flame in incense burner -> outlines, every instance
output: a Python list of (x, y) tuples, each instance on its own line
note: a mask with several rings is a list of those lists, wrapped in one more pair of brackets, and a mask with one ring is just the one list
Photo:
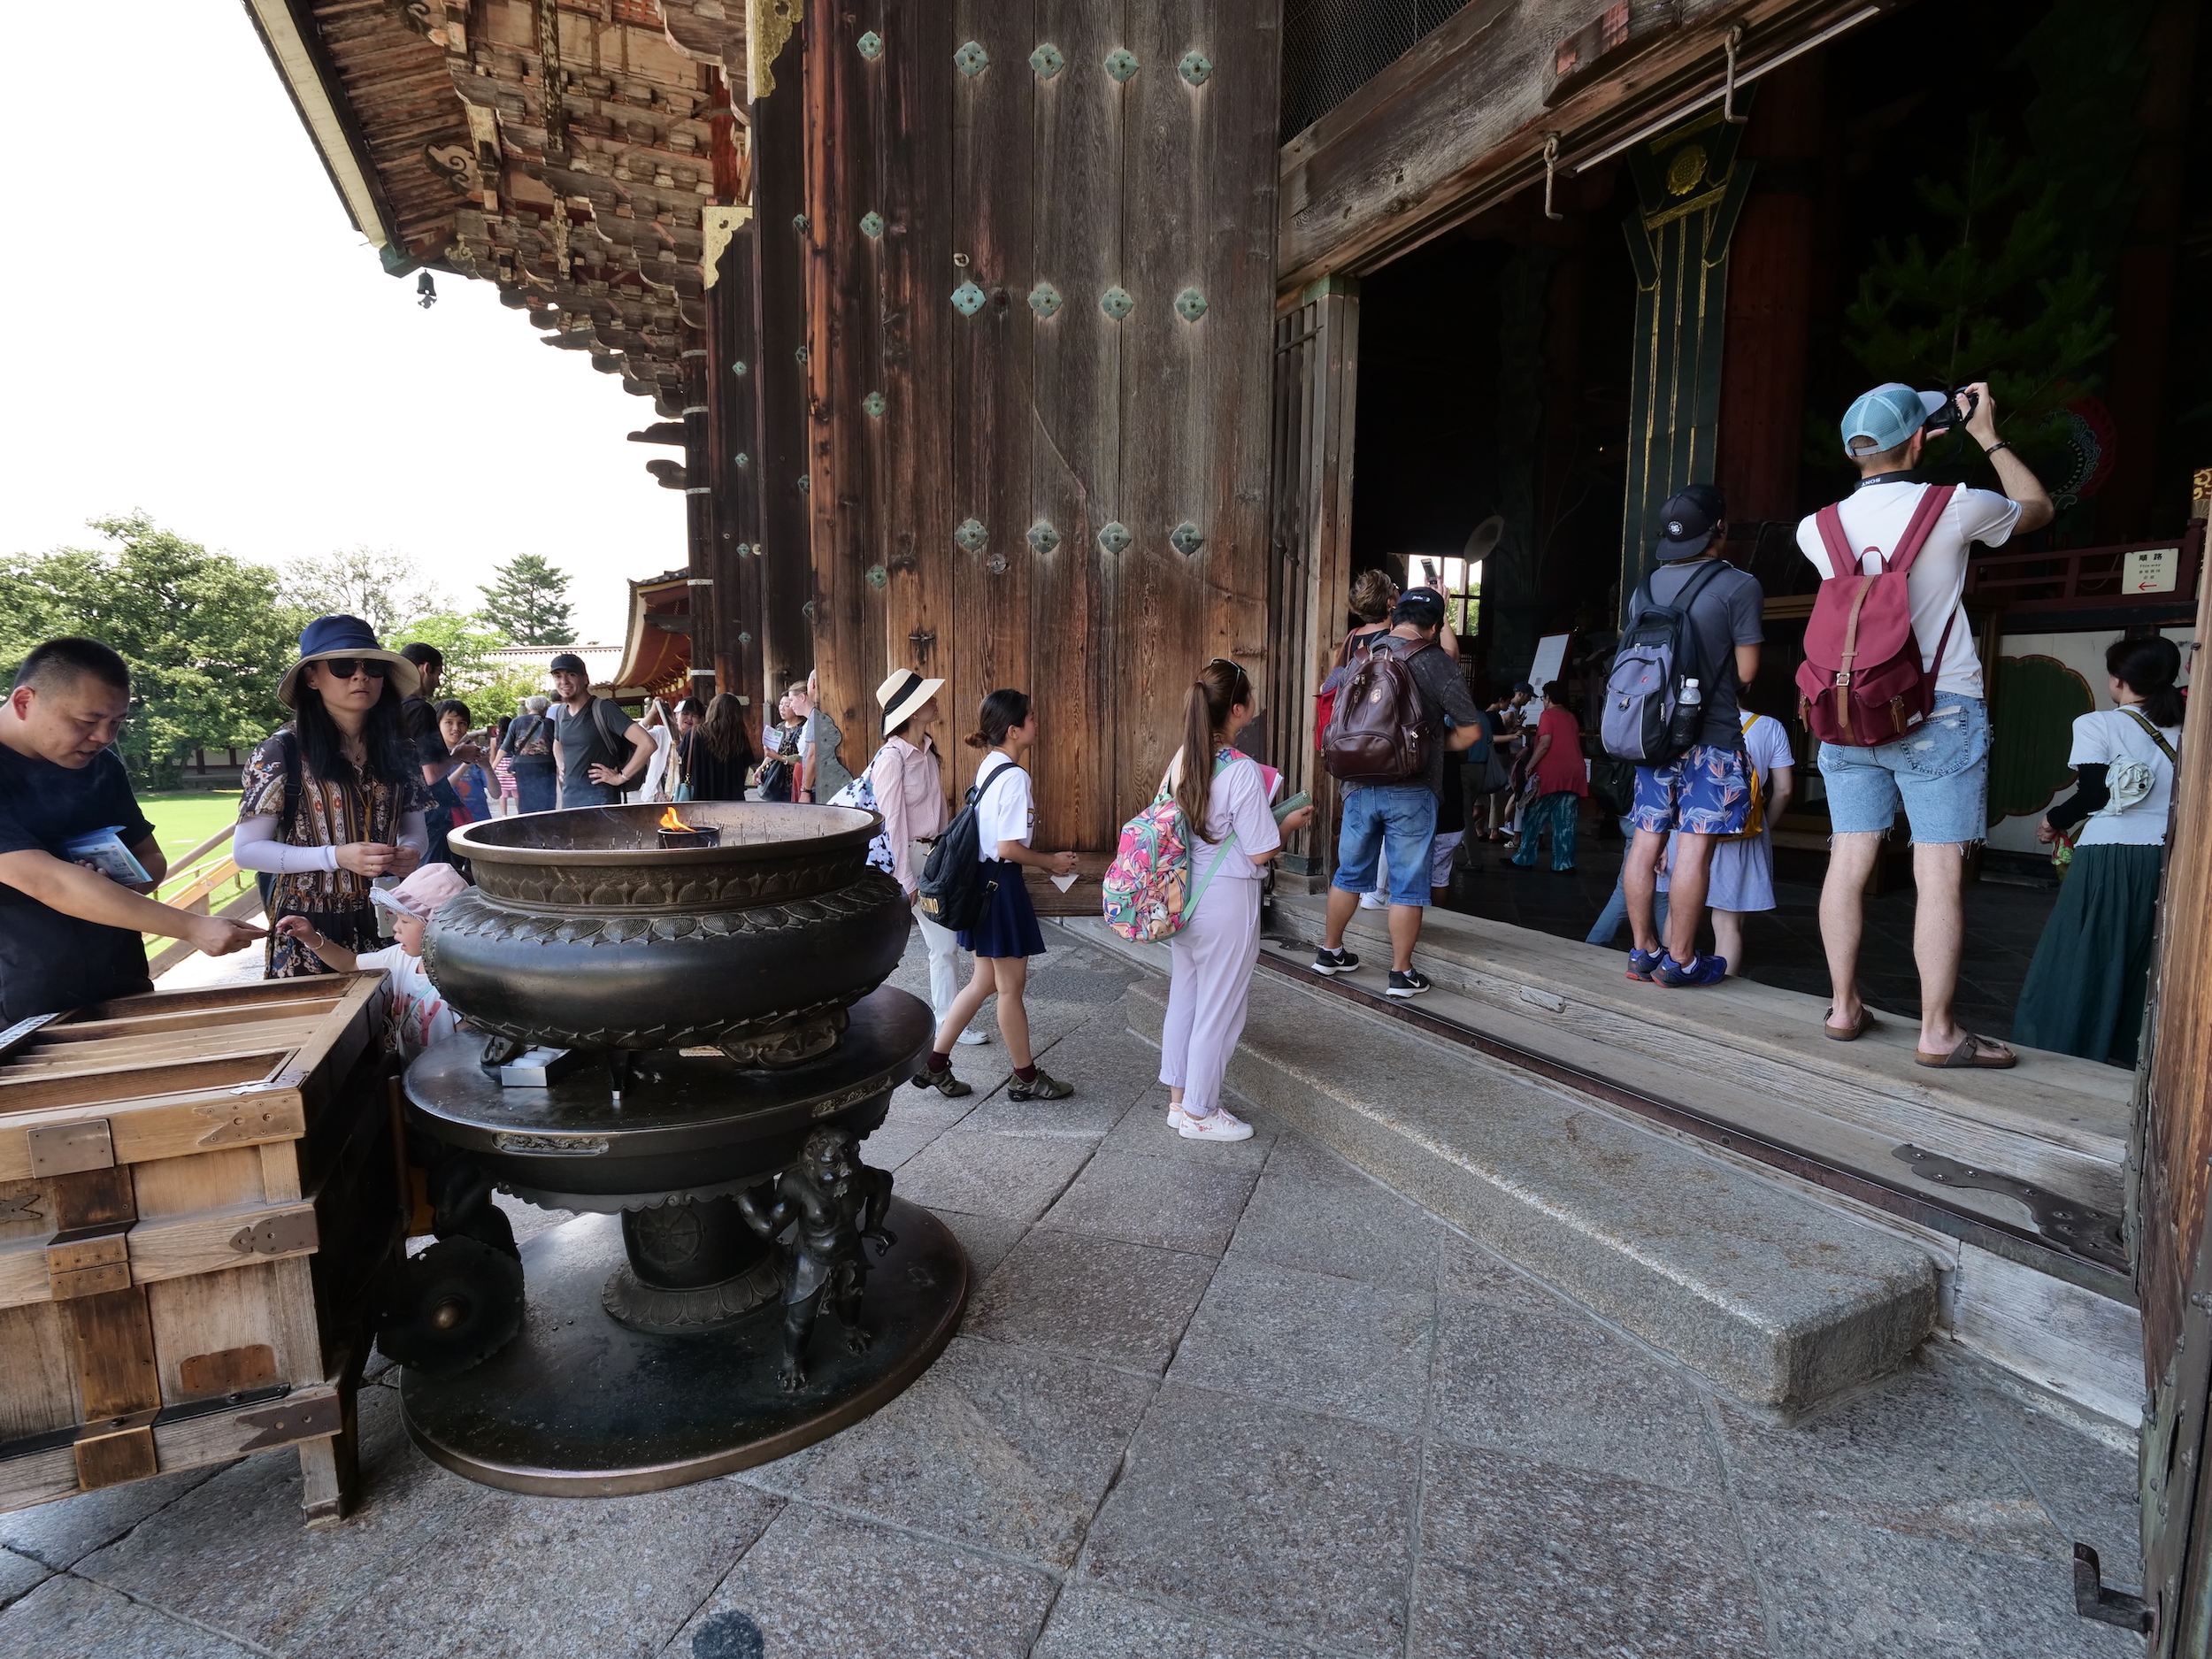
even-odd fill
[(687, 833), (697, 833), (680, 818), (674, 805), (671, 804), (664, 810), (658, 821), (658, 827), (663, 830)]

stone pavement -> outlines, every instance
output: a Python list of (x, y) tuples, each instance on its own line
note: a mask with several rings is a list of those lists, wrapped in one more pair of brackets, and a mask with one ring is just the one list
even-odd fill
[(1763, 1419), (1302, 1139), (1269, 1126), (1240, 1146), (1195, 1145), (1167, 1134), (1155, 1052), (1125, 1030), (1123, 964), (1059, 934), (1030, 984), (1038, 1045), (1079, 1093), (1047, 1106), (1006, 1101), (1002, 1046), (956, 1051), (975, 1094), (956, 1103), (903, 1088), (868, 1156), (956, 1227), (974, 1260), (978, 1286), (963, 1334), (908, 1394), (831, 1441), (739, 1476), (632, 1499), (557, 1501), (495, 1492), (443, 1472), (408, 1444), (388, 1372), (363, 1391), (365, 1503), (349, 1525), (317, 1533), (299, 1525), (296, 1462), (280, 1455), (126, 1486), (0, 1519), (0, 1652), (12, 1659), (588, 1655), (1225, 1659), (1336, 1655), (2139, 1655), (2140, 1640), (2074, 1617), (2068, 1542), (2094, 1542), (2114, 1582), (2136, 1576), (2133, 1457), (2010, 1392), (1999, 1374), (1944, 1351), (1791, 1427)]

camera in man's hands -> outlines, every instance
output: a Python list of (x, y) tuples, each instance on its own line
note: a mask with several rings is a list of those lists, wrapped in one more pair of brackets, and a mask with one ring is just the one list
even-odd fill
[(1945, 403), (1928, 416), (1922, 429), (1924, 437), (1932, 440), (1962, 426), (1971, 419), (1978, 407), (1978, 394), (1970, 389), (1960, 388), (1948, 392)]

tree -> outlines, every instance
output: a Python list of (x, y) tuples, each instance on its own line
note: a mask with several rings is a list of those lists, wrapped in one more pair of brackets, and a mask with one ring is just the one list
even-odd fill
[(437, 613), (445, 609), (444, 596), (411, 558), (395, 550), (361, 546), (322, 557), (291, 560), (282, 568), (285, 596), (307, 616), (341, 613), (360, 618), (380, 637), (391, 634), (409, 618)]
[[(2110, 306), (2101, 303), (2102, 282), (2084, 252), (2067, 252), (2068, 227), (2059, 186), (2033, 158), (2013, 163), (1977, 118), (1954, 179), (1915, 180), (1922, 204), (1947, 227), (1944, 244), (1932, 257), (1918, 234), (1908, 238), (1901, 255), (1882, 241), (1845, 317), (1851, 332), (1845, 344), (1872, 375), (1919, 386), (1955, 388), (1970, 380), (1986, 380), (1998, 403), (2001, 433), (2035, 465), (2065, 443), (2062, 407), (2093, 388), (2093, 366), (2112, 344)], [(1952, 459), (1978, 459), (1957, 448), (1954, 434)]]
[(381, 636), (388, 649), (398, 649), (406, 643), (418, 641), (435, 646), (444, 657), (439, 698), (452, 697), (469, 704), (472, 721), (480, 726), (497, 717), (512, 715), (520, 699), (543, 691), (544, 670), (535, 665), (521, 667), (492, 660), (490, 654), (511, 642), (486, 626), (482, 618), (448, 612), (420, 617)]
[(480, 614), (490, 626), (516, 644), (566, 645), (575, 643), (572, 608), (567, 597), (570, 577), (537, 554), (525, 553), (496, 567), (495, 584), (479, 588), (486, 599)]
[(133, 677), (131, 717), (117, 746), (135, 783), (154, 788), (174, 783), (186, 752), (196, 746), (249, 747), (288, 718), (274, 691), (294, 653), (302, 617), (281, 600), (277, 572), (202, 547), (135, 514), (91, 522), (111, 546), (0, 557), (0, 661), (11, 669), (42, 640), (70, 633), (101, 640), (125, 657)]

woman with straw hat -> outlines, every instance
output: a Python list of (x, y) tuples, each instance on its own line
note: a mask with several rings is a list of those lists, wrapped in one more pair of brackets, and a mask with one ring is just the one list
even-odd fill
[[(319, 938), (357, 953), (376, 949), (378, 933), (371, 895), (377, 879), (405, 877), (419, 864), (428, 846), (428, 794), (403, 733), (399, 704), (417, 688), (418, 672), (403, 656), (383, 649), (366, 623), (345, 614), (316, 618), (300, 635), (300, 659), (284, 674), (277, 694), (296, 718), (258, 746), (246, 768), (233, 851), (238, 866), (261, 872), (268, 921), (303, 915)], [(297, 936), (271, 933), (266, 978), (298, 977), (331, 972)]]
[[(919, 864), (915, 844), (933, 841), (945, 830), (949, 816), (939, 755), (930, 729), (940, 715), (935, 695), (946, 681), (905, 670), (894, 670), (875, 693), (882, 713), (885, 741), (859, 778), (838, 795), (833, 803), (870, 806), (882, 816), (886, 826), (879, 847), (889, 851), (889, 870), (912, 906), (918, 896)], [(931, 1010), (941, 1025), (959, 991), (956, 933), (915, 911), (929, 958)], [(966, 1045), (987, 1041), (982, 1032), (964, 1028), (956, 1041)]]

